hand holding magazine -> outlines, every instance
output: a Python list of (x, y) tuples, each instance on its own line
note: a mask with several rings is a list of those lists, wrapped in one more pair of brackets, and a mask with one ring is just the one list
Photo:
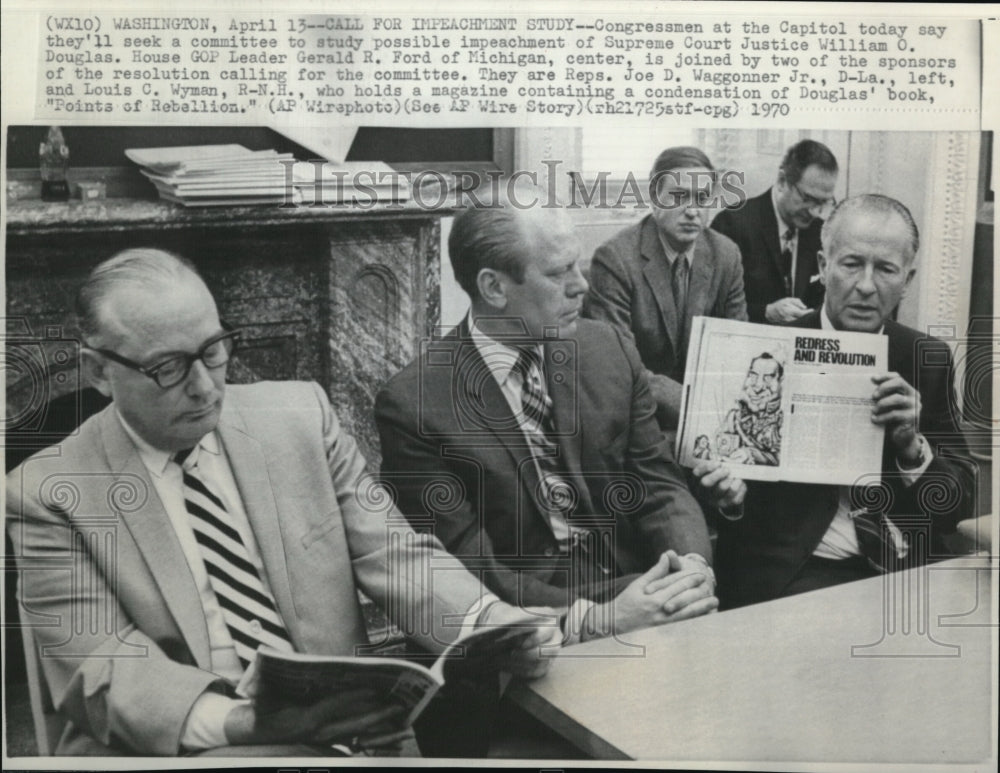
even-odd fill
[(846, 485), (881, 468), (885, 429), (871, 422), (873, 376), (888, 370), (888, 344), (884, 335), (775, 326), (696, 316), (692, 321), (677, 443), (677, 457), (683, 466), (693, 467), (703, 458), (723, 461), (745, 480), (788, 481)]
[(407, 659), (378, 656), (330, 656), (285, 652), (262, 646), (236, 689), (239, 694), (253, 698), (259, 711), (276, 710), (289, 705), (307, 706), (339, 694), (345, 697), (344, 715), (358, 715), (391, 706), (402, 706), (402, 727), (410, 727), (439, 689), (449, 680), (480, 676), (498, 670), (497, 661), (534, 634), (539, 624), (537, 617), (525, 612), (523, 618), (501, 625), (487, 625), (475, 628), (452, 643), (429, 667)]

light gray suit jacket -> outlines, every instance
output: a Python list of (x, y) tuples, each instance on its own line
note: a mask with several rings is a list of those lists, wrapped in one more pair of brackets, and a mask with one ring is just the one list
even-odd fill
[[(194, 701), (208, 688), (224, 692), (231, 688), (210, 671), (209, 641), (199, 596), (179, 542), (136, 449), (111, 406), (82, 425), (77, 434), (31, 458), (7, 476), (7, 514), (20, 572), (19, 597), (40, 646), (44, 673), (56, 707), (70, 722), (56, 753), (106, 753), (109, 749), (150, 754), (177, 754), (183, 725)], [(297, 651), (319, 654), (351, 654), (368, 639), (356, 591), (360, 588), (400, 624), (404, 617), (418, 621), (416, 639), (434, 651), (457, 637), (459, 620), (481, 596), (482, 586), (431, 537), (413, 533), (384, 497), (370, 487), (355, 441), (342, 430), (322, 390), (313, 383), (263, 383), (250, 386), (228, 386), (218, 430), (259, 546), (270, 588)]]
[(654, 219), (648, 215), (638, 223), (624, 229), (596, 250), (590, 269), (590, 289), (585, 308), (585, 316), (611, 323), (633, 340), (647, 371), (652, 391), (659, 405), (661, 422), (669, 411), (663, 401), (669, 397), (676, 399), (678, 408), (684, 373), (687, 341), (677, 341), (677, 321), (682, 314), (689, 319), (697, 315), (748, 320), (740, 251), (729, 238), (706, 228), (695, 243), (685, 309), (677, 310), (673, 296), (671, 270)]

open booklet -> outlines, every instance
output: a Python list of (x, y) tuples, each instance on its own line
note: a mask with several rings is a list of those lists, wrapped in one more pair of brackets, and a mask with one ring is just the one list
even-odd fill
[[(405, 712), (405, 726), (411, 725), (446, 681), (477, 676), (496, 671), (496, 658), (519, 645), (537, 628), (538, 618), (526, 613), (524, 619), (501, 626), (486, 626), (473, 629), (457, 639), (428, 667), (412, 660), (381, 656), (329, 656), (282, 652), (262, 645), (237, 687), (237, 693), (252, 698), (263, 707), (278, 707), (286, 705), (307, 705), (336, 694), (345, 694), (345, 713), (357, 713), (395, 704), (403, 705)], [(359, 707), (356, 695), (358, 689), (365, 689), (371, 692), (370, 701)]]
[(731, 466), (738, 475), (746, 480), (785, 481), (848, 485), (881, 469), (885, 429), (871, 422), (873, 384), (871, 376), (888, 371), (888, 347), (885, 335), (774, 326), (695, 316), (692, 323), (677, 442), (677, 458), (683, 466), (693, 467), (702, 459), (717, 459)]

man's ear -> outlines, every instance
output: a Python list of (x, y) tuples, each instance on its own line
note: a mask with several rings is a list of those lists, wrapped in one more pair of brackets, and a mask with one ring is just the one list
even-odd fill
[(507, 276), (502, 272), (489, 268), (482, 268), (477, 275), (477, 286), (481, 299), (492, 307), (498, 310), (505, 309), (508, 301), (506, 292)]
[(816, 252), (819, 281), (825, 286), (826, 282), (825, 277), (827, 266), (827, 261), (822, 250)]
[(917, 270), (915, 266), (911, 266), (907, 271), (903, 289), (902, 292), (901, 297), (905, 297)]
[(81, 353), (81, 369), (85, 382), (99, 391), (106, 397), (112, 397), (110, 383), (107, 371), (109, 362), (97, 352), (84, 348)]

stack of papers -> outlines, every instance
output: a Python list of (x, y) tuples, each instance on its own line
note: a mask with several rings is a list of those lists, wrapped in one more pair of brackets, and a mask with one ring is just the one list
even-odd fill
[(409, 178), (383, 162), (369, 161), (335, 162), (299, 162), (294, 165), (293, 184), (296, 189), (297, 203), (304, 205), (356, 205), (361, 207), (376, 203), (402, 202), (410, 197)]
[(289, 183), (288, 167), (296, 163), (291, 153), (280, 154), (273, 150), (251, 151), (240, 144), (130, 149), (125, 151), (127, 157), (142, 167), (141, 171), (156, 187), (161, 198), (186, 206), (209, 206), (265, 204), (281, 204), (293, 201), (294, 189)]
[(400, 201), (409, 198), (409, 184), (406, 178), (382, 162), (297, 162), (290, 153), (280, 154), (273, 150), (251, 151), (240, 144), (128, 149), (125, 155), (141, 167), (141, 171), (156, 187), (162, 199), (186, 206), (233, 206), (258, 204), (335, 205), (370, 205), (375, 203)]

